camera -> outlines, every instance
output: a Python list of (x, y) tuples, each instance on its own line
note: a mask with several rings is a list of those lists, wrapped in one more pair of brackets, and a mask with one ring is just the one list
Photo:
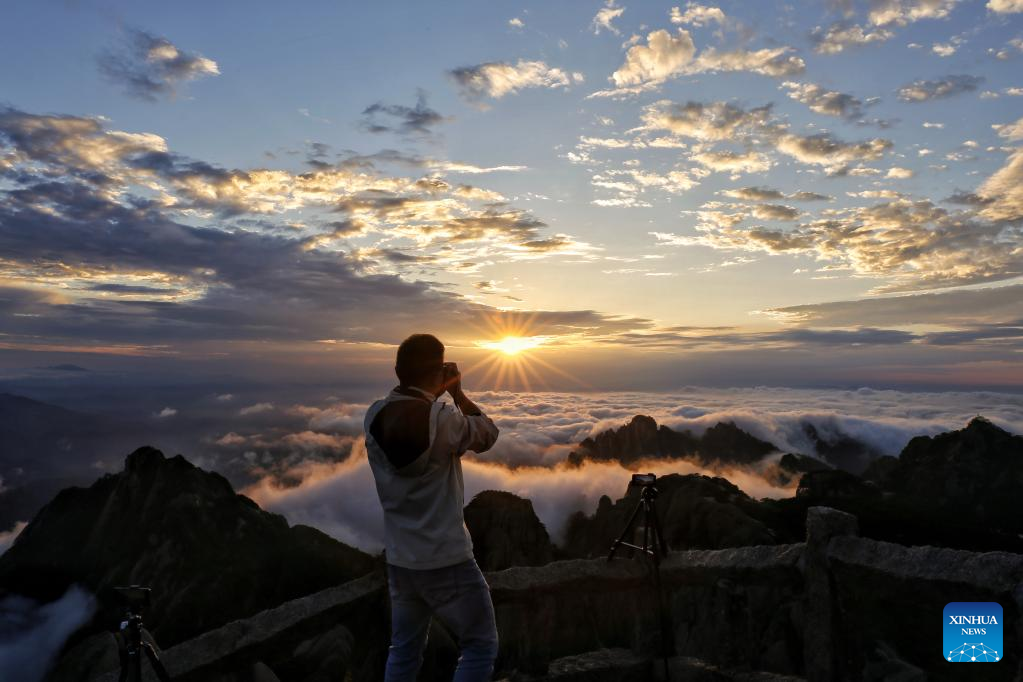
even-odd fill
[(124, 587), (114, 587), (114, 591), (119, 595), (121, 599), (128, 607), (133, 612), (138, 612), (149, 607), (151, 599), (151, 588), (135, 585)]
[(656, 475), (652, 473), (640, 474), (632, 474), (630, 485), (643, 486), (653, 486), (656, 482)]
[(449, 380), (455, 377), (458, 373), (457, 366), (455, 362), (443, 362), (443, 374), (445, 381)]

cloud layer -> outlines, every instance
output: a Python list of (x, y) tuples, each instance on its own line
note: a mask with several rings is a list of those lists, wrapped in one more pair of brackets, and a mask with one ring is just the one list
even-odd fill
[[(671, 427), (700, 433), (719, 422), (731, 421), (758, 438), (772, 442), (782, 451), (816, 454), (804, 426), (811, 423), (823, 439), (851, 436), (884, 454), (897, 455), (910, 438), (962, 427), (972, 417), (981, 413), (1014, 432), (1023, 432), (1023, 398), (993, 393), (909, 393), (864, 389), (849, 391), (758, 388), (748, 389), (710, 389), (693, 387), (670, 393), (640, 393), (578, 394), (480, 392), (473, 396), (502, 429), (497, 445), (481, 458), (470, 453), (463, 460), (467, 500), (484, 489), (503, 489), (532, 500), (538, 515), (558, 541), (569, 513), (579, 509), (592, 513), (601, 494), (616, 499), (624, 494), (631, 472), (615, 464), (589, 463), (579, 469), (565, 468), (564, 461), (574, 444), (586, 437), (620, 425), (636, 414), (646, 414)], [(342, 540), (375, 552), (382, 546), (382, 517), (358, 428), (346, 419), (339, 429), (355, 439), (350, 457), (341, 461), (301, 460), (290, 463), (287, 476), (267, 475), (245, 488), (245, 493), (264, 506), (284, 514), (293, 523), (311, 524)], [(723, 474), (753, 497), (791, 496), (792, 489), (772, 487), (755, 470), (708, 472), (685, 462), (645, 462), (634, 469), (664, 474), (676, 472)]]

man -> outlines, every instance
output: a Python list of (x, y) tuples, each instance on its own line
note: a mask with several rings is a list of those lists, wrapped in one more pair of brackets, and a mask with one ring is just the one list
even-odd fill
[[(434, 613), (455, 633), (460, 651), (454, 682), (489, 681), (497, 654), (497, 632), (489, 588), (474, 558), (471, 538), (463, 518), (464, 492), (460, 457), (467, 451), (484, 452), (492, 446), (498, 437), (498, 427), (464, 393), (456, 363), (444, 363), (444, 345), (430, 334), (413, 334), (398, 347), (395, 370), (400, 383), (387, 396), (369, 406), (364, 422), (368, 457), (384, 512), (385, 548), (391, 606), (392, 634), (385, 676), (385, 682), (413, 682), (422, 663), (431, 617)], [(437, 399), (448, 391), (454, 405)]]

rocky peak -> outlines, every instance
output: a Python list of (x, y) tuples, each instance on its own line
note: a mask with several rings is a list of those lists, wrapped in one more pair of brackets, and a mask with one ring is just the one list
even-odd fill
[(66, 488), (42, 508), (0, 560), (0, 588), (49, 602), (74, 582), (99, 595), (102, 607), (94, 626), (106, 629), (121, 610), (110, 589), (116, 585), (138, 583), (153, 588), (153, 606), (147, 622), (161, 646), (166, 646), (227, 622), (365, 573), (375, 564), (372, 558), (307, 526), (290, 526), (282, 516), (262, 510), (251, 500), (235, 493), (224, 476), (197, 468), (180, 455), (168, 458), (154, 448), (144, 446), (127, 455), (123, 471), (103, 476), (90, 486)]
[(167, 459), (162, 452), (150, 446), (144, 446), (137, 449), (126, 457), (124, 471), (129, 474), (139, 474), (147, 472), (151, 472), (159, 470)]
[(659, 426), (651, 416), (636, 415), (629, 422), (618, 428), (606, 430), (592, 437), (584, 439), (568, 457), (570, 464), (577, 465), (588, 459), (603, 461), (617, 461), (627, 465), (644, 458), (692, 459), (706, 465), (748, 463), (757, 461), (767, 454), (776, 450), (773, 444), (760, 440), (744, 431), (732, 422), (721, 422), (711, 427), (699, 438), (690, 431), (676, 431), (664, 425)]
[(506, 491), (488, 490), (476, 495), (464, 509), (465, 523), (472, 537), (475, 557), (482, 570), (500, 570), (513, 566), (539, 566), (553, 561), (554, 549), (546, 528), (535, 513), (531, 501)]
[(892, 490), (956, 509), (958, 514), (972, 516), (980, 523), (1023, 530), (1023, 517), (1019, 513), (1019, 491), (1023, 485), (1023, 436), (1013, 435), (982, 417), (975, 417), (965, 428), (931, 437), (923, 436), (913, 438), (904, 449), (888, 476), (888, 485)]

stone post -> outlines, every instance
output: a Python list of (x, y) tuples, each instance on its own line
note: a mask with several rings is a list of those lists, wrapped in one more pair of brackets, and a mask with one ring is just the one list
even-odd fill
[(804, 641), (804, 660), (806, 679), (810, 682), (832, 682), (843, 679), (843, 672), (838, 664), (839, 654), (836, 640), (839, 635), (839, 618), (834, 592), (833, 578), (828, 564), (827, 550), (830, 540), (837, 536), (854, 536), (859, 533), (856, 516), (830, 508), (817, 506), (808, 509), (806, 521), (807, 538), (805, 555), (805, 588), (806, 610)]

